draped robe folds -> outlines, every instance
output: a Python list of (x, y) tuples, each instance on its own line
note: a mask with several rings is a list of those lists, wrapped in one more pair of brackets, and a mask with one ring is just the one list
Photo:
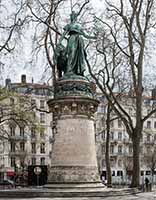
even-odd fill
[(74, 74), (83, 76), (84, 75), (85, 67), (85, 62), (84, 64), (85, 56), (84, 43), (80, 27), (76, 24), (71, 24), (73, 25), (68, 25), (64, 28), (70, 32), (68, 32), (69, 36), (66, 49), (67, 57), (67, 63), (66, 70), (66, 74)]

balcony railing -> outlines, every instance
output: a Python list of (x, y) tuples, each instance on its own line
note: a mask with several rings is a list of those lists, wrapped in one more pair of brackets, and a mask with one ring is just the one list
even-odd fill
[(153, 145), (154, 144), (154, 140), (150, 140), (150, 141), (145, 140), (144, 143), (145, 144), (150, 145), (148, 144)]
[(11, 151), (9, 152), (9, 156), (23, 156), (27, 153), (25, 151), (21, 151), (17, 150), (19, 151)]
[(23, 141), (27, 140), (27, 136), (13, 135), (15, 136), (10, 136), (9, 139), (12, 140), (18, 140), (16, 141), (21, 140), (25, 140)]
[(126, 145), (127, 144), (132, 143), (132, 142), (133, 141), (128, 138), (124, 138), (123, 141)]
[(116, 139), (111, 139), (110, 142), (116, 144), (118, 143), (118, 140)]

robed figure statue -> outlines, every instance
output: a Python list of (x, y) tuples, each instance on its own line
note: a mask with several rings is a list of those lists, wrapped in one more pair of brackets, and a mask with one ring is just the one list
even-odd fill
[[(85, 34), (81, 26), (76, 22), (77, 20), (77, 12), (76, 14), (73, 10), (70, 16), (70, 23), (65, 26), (64, 28), (64, 32), (60, 38), (58, 44), (56, 48), (55, 57), (56, 62), (58, 69), (61, 73), (59, 72), (59, 76), (62, 76), (62, 71), (63, 71), (65, 75), (69, 76), (76, 75), (84, 76), (85, 66), (85, 61), (86, 53), (84, 47), (84, 42), (83, 37), (90, 39), (90, 38), (94, 38), (96, 37), (92, 37)], [(62, 42), (64, 40), (66, 35), (68, 35), (69, 36), (67, 40), (67, 45), (64, 49), (64, 52), (60, 51), (61, 48), (63, 51), (63, 47)]]

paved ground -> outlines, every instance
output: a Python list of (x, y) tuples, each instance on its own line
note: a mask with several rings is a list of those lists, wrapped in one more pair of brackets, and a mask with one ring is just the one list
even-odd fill
[[(121, 194), (121, 196), (113, 197), (86, 197), (82, 198), (84, 197), (78, 198), (31, 198), (31, 200), (156, 200), (156, 192), (147, 192), (149, 193), (145, 192), (147, 193), (141, 193), (133, 195), (130, 195), (126, 196)], [(29, 199), (23, 198), (18, 200), (30, 200), (30, 197)], [(5, 200), (12, 200), (14, 199), (9, 198), (5, 198)], [(2, 197), (1, 199), (3, 199)]]

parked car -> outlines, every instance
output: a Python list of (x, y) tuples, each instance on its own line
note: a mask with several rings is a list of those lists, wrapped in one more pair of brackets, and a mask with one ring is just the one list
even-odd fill
[(0, 183), (0, 188), (3, 189), (8, 188), (6, 189), (14, 188), (15, 187), (15, 183), (13, 181), (9, 180), (1, 180)]

